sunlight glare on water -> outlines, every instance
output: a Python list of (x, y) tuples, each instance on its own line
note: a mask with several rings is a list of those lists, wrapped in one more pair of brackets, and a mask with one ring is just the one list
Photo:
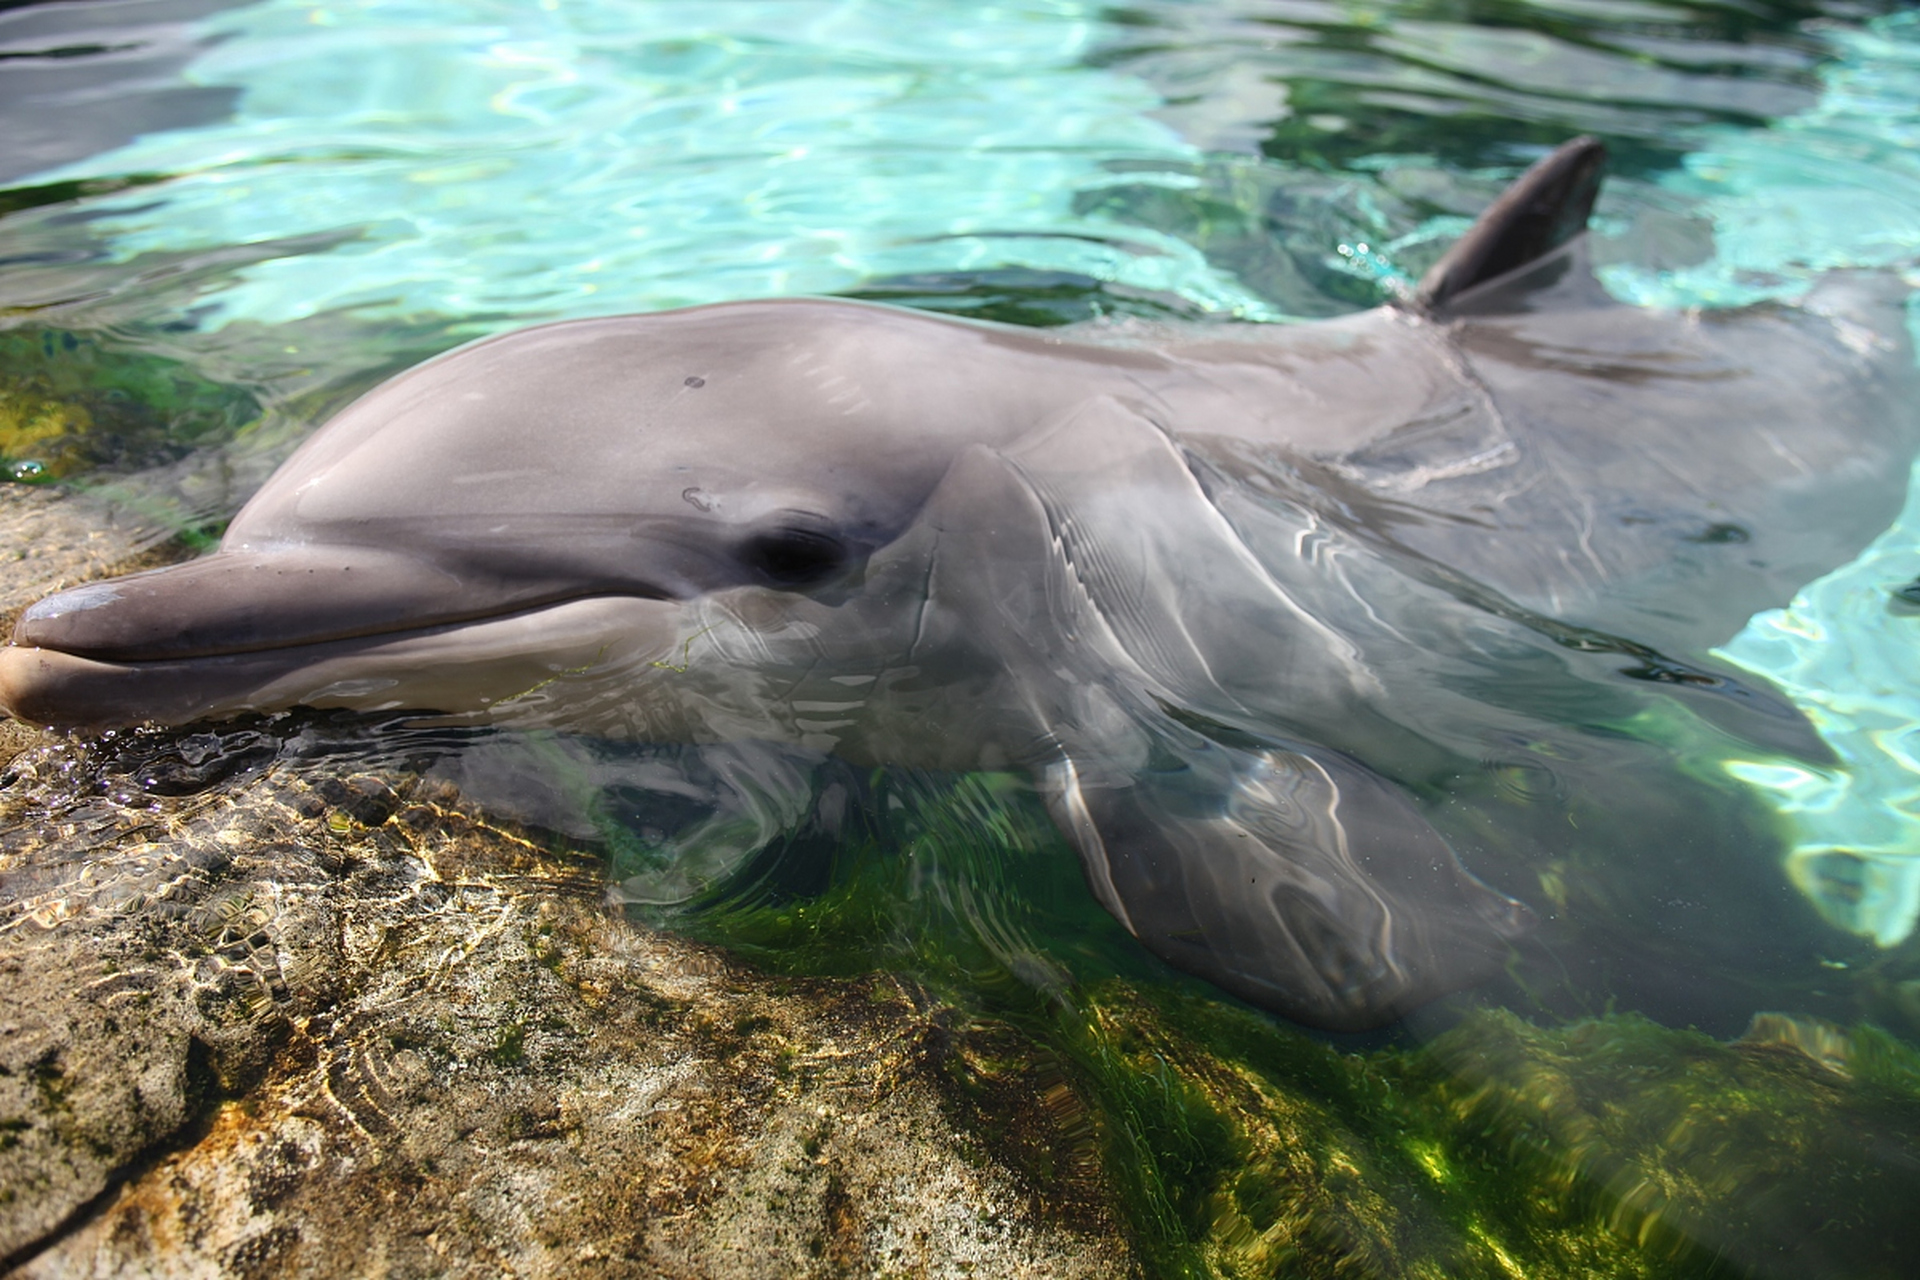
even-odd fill
[[(1907, 939), (1920, 919), (1920, 691), (1917, 687), (1913, 622), (1892, 593), (1920, 575), (1920, 472), (1917, 467), (1907, 504), (1896, 524), (1852, 563), (1809, 585), (1784, 609), (1765, 611), (1718, 652), (1773, 681), (1803, 709), (1841, 759), (1841, 770), (1823, 772), (1771, 763), (1735, 761), (1728, 768), (1770, 794), (1797, 833), (1788, 868), (1795, 882), (1833, 922), (1889, 948)], [(1920, 31), (1920, 15), (1907, 13), (1833, 36), (1842, 58), (1823, 70), (1824, 93), (1817, 107), (1765, 130), (1713, 130), (1664, 184), (1695, 199), (1714, 221), (1716, 256), (1710, 263), (1657, 275), (1621, 269), (1608, 276), (1616, 293), (1652, 306), (1723, 305), (1799, 293), (1811, 276), (1830, 269), (1886, 267), (1920, 280)]]
[(1622, 263), (1605, 274), (1611, 290), (1623, 299), (1650, 306), (1733, 305), (1798, 294), (1819, 271), (1877, 267), (1920, 273), (1920, 114), (1920, 15), (1906, 13), (1883, 19), (1862, 30), (1834, 30), (1830, 37), (1837, 59), (1820, 68), (1821, 97), (1810, 109), (1757, 130), (1715, 126), (1699, 130), (1681, 166), (1659, 177), (1660, 187), (1683, 197), (1714, 226), (1714, 255), (1690, 267), (1654, 271)]

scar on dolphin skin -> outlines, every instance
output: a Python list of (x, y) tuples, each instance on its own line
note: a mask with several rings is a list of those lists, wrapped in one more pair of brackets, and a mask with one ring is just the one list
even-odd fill
[[(24, 611), (0, 657), (0, 708), (55, 726), (182, 724), (286, 707), (298, 689), (321, 705), (375, 710), (399, 688), (431, 710), (611, 738), (664, 730), (696, 742), (813, 743), (789, 704), (838, 702), (857, 673), (901, 671), (833, 732), (832, 750), (859, 768), (1027, 769), (1101, 903), (1153, 954), (1267, 1010), (1329, 1030), (1376, 1028), (1464, 987), (1520, 1002), (1551, 986), (1572, 1006), (1617, 999), (1704, 1025), (1828, 942), (1823, 922), (1785, 891), (1783, 836), (1709, 786), (1665, 729), (1818, 764), (1827, 748), (1791, 704), (1711, 656), (1753, 616), (1855, 557), (1895, 519), (1920, 437), (1920, 389), (1897, 275), (1833, 272), (1805, 302), (1684, 315), (1618, 303), (1591, 273), (1585, 230), (1606, 159), (1597, 141), (1574, 138), (1523, 172), (1404, 299), (1313, 324), (1028, 330), (846, 300), (779, 299), (545, 324), (480, 340), (391, 378), (317, 430), (231, 521), (216, 551), (190, 562), (53, 595)], [(1476, 780), (1515, 744), (1544, 744), (1560, 800), (1493, 797)], [(720, 597), (747, 643), (715, 664), (693, 664), (686, 607)], [(1607, 893), (1550, 889), (1542, 867), (1604, 858)], [(610, 643), (636, 658), (605, 679), (564, 683), (579, 654)], [(528, 422), (553, 424), (529, 451)]]

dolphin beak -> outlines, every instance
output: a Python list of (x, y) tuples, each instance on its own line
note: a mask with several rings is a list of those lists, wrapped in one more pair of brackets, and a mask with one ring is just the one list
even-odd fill
[(12, 646), (0, 651), (0, 709), (27, 721), (81, 728), (143, 720), (171, 724), (296, 704), (461, 713), (488, 710), (556, 677), (625, 655), (668, 652), (675, 640), (680, 605), (634, 592), (596, 593), (590, 581), (460, 577), (426, 561), (373, 548), (297, 548), (219, 552), (196, 561), (83, 586), (48, 597), (26, 610), (15, 627)]
[(220, 552), (186, 563), (86, 585), (45, 598), (27, 609), (15, 627), (13, 643), (107, 661), (134, 661), (221, 656), (460, 623), (597, 594), (655, 597), (663, 594), (623, 584), (613, 591), (589, 578), (545, 575), (491, 576), (452, 572), (424, 559), (368, 547), (292, 547)]

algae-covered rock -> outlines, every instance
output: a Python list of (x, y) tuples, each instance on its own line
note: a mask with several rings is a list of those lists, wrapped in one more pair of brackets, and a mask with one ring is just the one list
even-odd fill
[(121, 348), (92, 335), (49, 329), (24, 328), (0, 331), (0, 478), (32, 483), (67, 478), (104, 465), (127, 471), (177, 460), (194, 447), (229, 435), (260, 416), (260, 403), (246, 390), (212, 382), (177, 360)]
[(781, 975), (609, 912), (603, 861), (488, 817), (408, 755), (451, 739), (317, 716), (199, 731), (35, 741), (13, 759), (0, 807), (0, 952), (11, 994), (0, 1125), (7, 1147), (1, 1220), (21, 1276), (469, 1274), (1497, 1277), (1900, 1276), (1917, 1243), (1901, 1209), (1920, 1196), (1920, 1056), (1885, 1035), (1774, 1016), (1732, 1045), (1623, 1014), (1544, 1029), (1494, 1010), (1470, 1014), (1432, 1044), (1343, 1050), (1145, 967), (1125, 977), (1075, 977), (1076, 967), (1112, 969), (1108, 939), (1055, 927), (1080, 901), (1002, 897), (1018, 864), (1032, 893), (1055, 871), (1033, 812), (983, 779), (924, 780), (894, 790), (907, 841), (888, 861), (842, 863), (823, 888), (707, 915)]
[[(1538, 1026), (1508, 1011), (1467, 1009), (1435, 1040), (1340, 1047), (1243, 1008), (1145, 959), (1080, 885), (1078, 869), (1033, 796), (1009, 778), (876, 777), (859, 802), (867, 824), (840, 823), (824, 879), (814, 832), (671, 919), (764, 965), (799, 973), (903, 972), (984, 1020), (997, 1019), (1031, 1065), (1041, 1044), (1087, 1114), (1091, 1154), (1117, 1192), (1150, 1273), (1169, 1276), (1402, 1277), (1893, 1277), (1908, 1274), (1920, 1234), (1903, 1205), (1920, 1202), (1920, 1053), (1866, 1024), (1847, 1029), (1801, 1017), (1766, 1015), (1735, 1044), (1624, 1013)], [(1881, 989), (1906, 961), (1892, 955), (1878, 974), (1831, 970), (1832, 986), (1864, 1010), (1887, 1006)]]
[(1777, 1277), (1781, 1279), (1906, 1277), (1920, 1244), (1909, 1206), (1920, 1202), (1920, 1053), (1867, 1026), (1851, 1030), (1769, 1015), (1733, 1045), (1622, 1014), (1543, 1029), (1499, 1010), (1474, 1013), (1427, 1047), (1346, 1053), (1226, 1005), (1112, 986), (1096, 992), (1072, 1033), (1094, 1107), (1129, 1120), (1128, 1149), (1110, 1152), (1152, 1262), (1161, 1272), (1230, 1277)]
[(0, 502), (0, 624), (10, 629), (13, 614), (42, 595), (91, 579), (163, 564), (200, 549), (210, 541), (200, 529), (184, 522), (177, 503), (143, 502), (137, 490), (103, 482), (109, 474), (176, 461), (202, 446), (227, 439), (260, 416), (261, 406), (250, 391), (211, 380), (180, 361), (125, 348), (99, 336), (49, 329), (0, 329), (0, 483)]
[(1920, 1054), (1871, 1027), (1848, 1029), (1767, 1014), (1732, 1045), (1623, 1014), (1546, 1031), (1509, 1016), (1487, 1013), (1435, 1042), (1428, 1070), (1446, 1072), (1434, 1088), (1455, 1133), (1457, 1158), (1511, 1171), (1508, 1179), (1487, 1178), (1486, 1210), (1512, 1234), (1552, 1225), (1596, 1224), (1652, 1267), (1669, 1262), (1679, 1274), (1698, 1274), (1713, 1264), (1732, 1274), (1847, 1280), (1909, 1276), (1920, 1251), (1920, 1227), (1910, 1209), (1920, 1202)]

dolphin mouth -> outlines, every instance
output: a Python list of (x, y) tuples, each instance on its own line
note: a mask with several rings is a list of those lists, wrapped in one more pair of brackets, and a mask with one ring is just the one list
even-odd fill
[(22, 619), (13, 644), (0, 649), (0, 711), (30, 722), (83, 731), (130, 723), (179, 725), (295, 706), (376, 711), (401, 710), (496, 717), (537, 711), (556, 682), (591, 680), (673, 654), (685, 609), (676, 601), (621, 594), (589, 595), (475, 616), (430, 619), (424, 624), (316, 638), (311, 631), (290, 642), (208, 652), (180, 652), (184, 645), (158, 646), (136, 658), (33, 642), (61, 618)]
[(670, 593), (640, 582), (611, 583), (580, 576), (456, 574), (427, 560), (370, 547), (294, 547), (219, 552), (181, 564), (85, 585), (47, 597), (24, 611), (14, 628), (13, 644), (109, 663), (144, 663), (248, 654), (467, 624), (578, 599), (611, 596), (666, 601)]

